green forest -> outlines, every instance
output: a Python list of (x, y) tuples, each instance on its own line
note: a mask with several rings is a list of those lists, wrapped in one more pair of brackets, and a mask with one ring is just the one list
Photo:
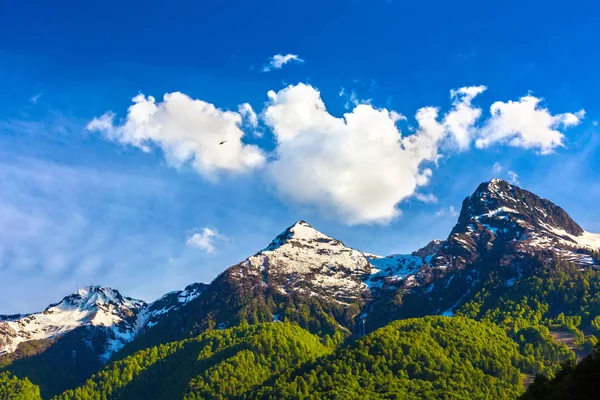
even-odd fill
[[(281, 309), (280, 305), (241, 307), (240, 310), (253, 310), (233, 328), (219, 329), (210, 320), (199, 335), (189, 331), (191, 337), (136, 350), (131, 346), (118, 353), (110, 363), (98, 372), (90, 371), (83, 380), (64, 389), (57, 389), (82, 374), (70, 376), (76, 366), (58, 369), (60, 379), (53, 379), (54, 364), (66, 350), (74, 345), (66, 336), (49, 350), (34, 348), (28, 357), (6, 364), (0, 377), (0, 399), (40, 399), (40, 395), (58, 400), (77, 399), (233, 399), (272, 399), (287, 398), (310, 399), (507, 399), (537, 399), (559, 387), (568, 392), (570, 386), (592, 381), (598, 361), (598, 350), (576, 367), (576, 356), (592, 353), (600, 327), (600, 272), (589, 269), (584, 271), (569, 263), (558, 261), (551, 265), (523, 271), (518, 279), (508, 280), (502, 267), (494, 270), (477, 285), (452, 317), (428, 316), (394, 321), (362, 338), (351, 334), (336, 323), (329, 309), (311, 303), (310, 307), (298, 302), (293, 309), (290, 305), (281, 322), (260, 322), (273, 319), (269, 309)], [(554, 337), (558, 333), (566, 333), (573, 339), (571, 349)], [(525, 381), (534, 381), (524, 395)], [(327, 321), (329, 328), (321, 329), (320, 321)], [(86, 344), (81, 342), (77, 348), (84, 352)], [(251, 316), (258, 312), (263, 313), (258, 319)]]
[(600, 347), (596, 346), (593, 353), (584, 358), (578, 365), (571, 360), (564, 363), (553, 379), (549, 379), (540, 375), (534, 381), (528, 388), (527, 392), (519, 400), (594, 400), (600, 398)]
[(425, 317), (394, 322), (316, 362), (302, 369), (290, 371), (277, 377), (272, 384), (263, 386), (249, 398), (278, 399), (282, 398), (321, 399), (515, 399), (522, 390), (519, 368), (523, 361), (516, 344), (508, 338), (504, 332), (496, 326), (459, 317)]
[(574, 338), (574, 344), (577, 350), (585, 354), (590, 353), (597, 342), (596, 336), (600, 327), (600, 272), (590, 269), (583, 271), (578, 266), (559, 260), (552, 265), (543, 267), (535, 273), (516, 281), (513, 287), (507, 289), (497, 273), (492, 273), (488, 280), (484, 282), (474, 296), (459, 309), (456, 314), (474, 319), (491, 322), (505, 329), (508, 335), (518, 343), (522, 354), (527, 358), (528, 373), (550, 376), (566, 360), (575, 360), (575, 354), (564, 345), (554, 340), (551, 332), (569, 332)]
[(37, 400), (41, 399), (39, 387), (33, 384), (26, 378), (20, 379), (8, 372), (0, 372), (0, 399), (5, 400)]
[(296, 368), (334, 350), (323, 344), (320, 338), (295, 325), (280, 323), (268, 323), (255, 325), (246, 325), (224, 330), (212, 330), (194, 338), (162, 345), (143, 350), (116, 362), (94, 376), (78, 389), (68, 391), (56, 397), (57, 400), (76, 399), (138, 399), (142, 398), (163, 399), (214, 399), (239, 397), (261, 385), (272, 376), (290, 368)]
[(343, 399), (352, 398), (435, 398), (462, 399), (479, 398), (515, 399), (522, 390), (519, 368), (524, 362), (516, 344), (499, 328), (489, 323), (480, 323), (466, 318), (426, 317), (395, 322), (357, 341), (335, 348), (335, 343), (318, 337), (294, 324), (284, 323), (270, 323), (242, 326), (224, 330), (212, 330), (195, 338), (149, 348), (117, 361), (76, 389), (57, 396), (56, 400), (79, 399), (219, 399), (242, 398), (254, 399), (299, 398)]

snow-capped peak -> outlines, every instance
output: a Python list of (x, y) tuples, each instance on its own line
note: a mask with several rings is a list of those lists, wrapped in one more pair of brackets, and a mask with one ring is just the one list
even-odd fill
[(58, 302), (47, 307), (44, 311), (27, 315), (0, 316), (0, 355), (14, 352), (20, 343), (27, 341), (54, 338), (83, 327), (88, 327), (92, 331), (100, 334), (105, 344), (103, 353), (99, 354), (100, 359), (105, 361), (127, 343), (135, 338), (139, 332), (155, 324), (166, 314), (186, 304), (202, 293), (206, 285), (198, 283), (187, 286), (183, 291), (171, 292), (149, 305), (142, 301), (123, 296), (117, 290), (103, 286), (88, 286), (75, 291)]
[(500, 254), (510, 253), (513, 248), (520, 254), (530, 254), (544, 252), (566, 260), (581, 264), (596, 264), (588, 249), (600, 245), (600, 236), (586, 232), (560, 207), (550, 201), (500, 179), (494, 179), (480, 185), (472, 195), (464, 200), (458, 221), (451, 233), (444, 248), (434, 260), (434, 265), (464, 265), (474, 262), (481, 254), (493, 249)]
[(138, 328), (138, 317), (141, 311), (147, 306), (145, 302), (121, 296), (119, 292), (113, 289), (101, 286), (90, 286), (78, 290), (46, 308), (43, 312), (26, 315), (18, 318), (0, 322), (0, 354), (14, 351), (20, 342), (51, 338), (84, 326), (93, 326), (106, 328), (109, 339), (105, 353), (101, 356), (105, 358), (122, 347), (122, 345), (134, 336)]
[(329, 297), (341, 302), (357, 298), (361, 292), (366, 289), (366, 285), (362, 283), (361, 276), (370, 272), (371, 266), (363, 253), (346, 246), (341, 242), (318, 231), (304, 221), (298, 221), (279, 235), (263, 250), (229, 270), (230, 275), (237, 279), (242, 279), (246, 277), (260, 277), (262, 286), (271, 286), (283, 293), (294, 291), (300, 292), (310, 296), (317, 295)]
[(313, 227), (303, 220), (300, 220), (280, 234), (263, 250), (266, 251), (272, 251), (287, 243), (294, 242), (328, 241), (333, 241), (335, 240), (313, 228)]
[(145, 302), (122, 296), (117, 290), (102, 286), (90, 286), (79, 289), (70, 295), (64, 298), (58, 303), (50, 305), (44, 312), (49, 313), (77, 309), (83, 311), (94, 311), (100, 308), (105, 308), (111, 305), (115, 307), (119, 307), (127, 309), (137, 309), (145, 306)]

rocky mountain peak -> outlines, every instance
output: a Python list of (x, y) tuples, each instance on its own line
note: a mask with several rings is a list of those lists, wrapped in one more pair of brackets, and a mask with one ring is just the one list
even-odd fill
[(21, 316), (0, 322), (0, 354), (13, 352), (20, 343), (25, 341), (46, 339), (62, 335), (82, 327), (96, 327), (106, 332), (107, 341), (105, 351), (100, 357), (105, 358), (119, 349), (129, 340), (133, 337), (139, 328), (140, 316), (147, 306), (145, 302), (122, 296), (117, 290), (102, 286), (89, 286), (77, 290), (60, 301), (47, 307), (43, 312)]
[(515, 254), (519, 255), (543, 252), (552, 258), (560, 258), (580, 264), (595, 264), (594, 260), (586, 249), (596, 249), (600, 247), (600, 235), (585, 232), (564, 210), (547, 199), (543, 199), (533, 193), (499, 179), (494, 179), (479, 185), (475, 192), (464, 200), (458, 220), (440, 253), (433, 259), (436, 266), (455, 266), (460, 267), (474, 262), (483, 256)]
[(292, 291), (303, 293), (310, 296), (318, 295), (336, 299), (342, 301), (358, 297), (366, 288), (360, 279), (363, 275), (370, 272), (371, 266), (368, 260), (361, 252), (346, 246), (341, 242), (318, 231), (304, 221), (298, 221), (279, 235), (263, 250), (228, 270), (228, 274), (238, 280), (260, 277), (261, 285), (273, 287), (283, 293), (288, 293)]
[(89, 286), (79, 289), (64, 298), (59, 302), (51, 305), (46, 308), (45, 312), (58, 312), (71, 309), (88, 310), (103, 308), (110, 306), (128, 309), (137, 309), (142, 308), (146, 305), (145, 302), (122, 296), (117, 290), (108, 287), (100, 286)]
[(564, 210), (547, 199), (543, 199), (533, 193), (499, 179), (492, 179), (491, 181), (482, 183), (472, 195), (464, 200), (457, 227), (465, 225), (474, 220), (489, 219), (510, 219), (514, 221), (520, 221), (527, 225), (542, 229), (554, 228), (576, 236), (582, 235), (584, 231)]
[(302, 243), (317, 242), (340, 242), (320, 232), (314, 228), (304, 220), (300, 220), (288, 228), (276, 237), (264, 250), (267, 251), (273, 251), (285, 244), (294, 244), (301, 245)]
[(437, 239), (431, 241), (425, 246), (411, 253), (411, 255), (416, 256), (423, 258), (436, 254), (444, 245), (445, 241)]

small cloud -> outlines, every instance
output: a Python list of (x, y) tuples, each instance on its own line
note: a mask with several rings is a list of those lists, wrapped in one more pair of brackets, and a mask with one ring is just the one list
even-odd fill
[(593, 121), (592, 124), (593, 122), (593, 126), (597, 127), (598, 125), (598, 121)]
[(286, 64), (292, 62), (300, 63), (304, 63), (303, 59), (299, 58), (299, 56), (294, 54), (288, 54), (284, 55), (280, 54), (275, 54), (270, 60), (268, 65), (263, 68), (263, 72), (268, 72), (274, 69), (280, 69)]
[(377, 89), (378, 87), (378, 85), (375, 79), (371, 79), (371, 81), (369, 91), (371, 92)]
[(498, 162), (495, 162), (492, 169), (493, 169), (493, 173), (495, 177), (499, 175), (502, 171), (503, 169), (502, 165)]
[(447, 216), (454, 217), (458, 216), (458, 213), (454, 207), (455, 206), (451, 206), (447, 208), (443, 208), (437, 211), (435, 214), (436, 217), (445, 217)]
[[(341, 86), (341, 89), (338, 94), (338, 95), (346, 100), (344, 107), (346, 110), (350, 110), (362, 104), (372, 106), (372, 99), (359, 99), (357, 92), (353, 88), (348, 93), (345, 88)], [(398, 120), (406, 120), (406, 117), (398, 113), (394, 112), (394, 114), (398, 116)]]
[(541, 155), (552, 154), (557, 147), (564, 147), (564, 135), (558, 128), (566, 129), (580, 124), (585, 116), (585, 110), (580, 110), (574, 113), (569, 112), (560, 114), (553, 114), (546, 108), (542, 106), (542, 99), (529, 94), (516, 101), (495, 101), (490, 108), (490, 117), (480, 131), (475, 142), (477, 148), (486, 148), (496, 144), (506, 144), (510, 146), (526, 149), (537, 149)]
[[(346, 99), (346, 102), (344, 106), (346, 110), (348, 110), (359, 105), (361, 103), (358, 99), (358, 97), (355, 91), (353, 89), (350, 93), (350, 95), (342, 94)], [(370, 104), (368, 99), (365, 103), (366, 104)]]
[(242, 117), (244, 121), (252, 127), (255, 128), (258, 126), (258, 116), (249, 103), (244, 103), (238, 106), (238, 111), (239, 113)]
[(466, 60), (474, 58), (476, 56), (476, 52), (474, 51), (469, 51), (471, 52), (467, 52), (459, 53), (458, 56), (460, 58)]
[(187, 246), (195, 247), (205, 251), (207, 253), (212, 253), (216, 252), (215, 241), (221, 240), (220, 241), (227, 239), (222, 235), (215, 229), (203, 228), (201, 233), (196, 233), (189, 237), (186, 242)]
[(29, 98), (29, 100), (32, 104), (36, 105), (38, 101), (42, 95), (42, 93), (40, 92)]
[[(499, 162), (495, 162), (492, 168), (494, 178), (498, 178), (505, 174), (503, 174), (504, 168)], [(508, 181), (513, 184), (519, 184), (519, 177), (517, 173), (512, 170), (508, 170), (507, 169), (506, 174), (508, 177)]]
[(438, 203), (438, 198), (433, 194), (427, 194), (417, 193), (415, 196), (416, 199), (422, 202), (427, 203)]

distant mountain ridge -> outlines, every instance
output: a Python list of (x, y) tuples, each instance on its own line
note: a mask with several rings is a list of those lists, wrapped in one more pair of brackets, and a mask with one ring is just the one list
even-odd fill
[[(505, 181), (494, 179), (478, 186), (475, 192), (464, 200), (457, 222), (446, 240), (435, 240), (411, 254), (379, 257), (347, 247), (343, 243), (316, 230), (305, 221), (299, 221), (282, 232), (263, 250), (224, 272), (234, 283), (253, 277), (260, 286), (274, 290), (285, 296), (293, 292), (301, 296), (316, 297), (342, 305), (355, 303), (361, 306), (371, 299), (397, 289), (435, 291), (438, 282), (452, 277), (452, 271), (461, 270), (494, 253), (502, 252), (508, 257), (518, 257), (525, 254), (544, 253), (546, 257), (558, 257), (587, 266), (598, 264), (587, 250), (600, 248), (600, 235), (585, 232), (564, 210), (551, 202)], [(23, 341), (42, 339), (56, 336), (82, 326), (99, 326), (112, 327), (114, 339), (102, 356), (107, 359), (140, 332), (157, 324), (164, 315), (179, 309), (200, 296), (210, 285), (195, 282), (183, 290), (169, 293), (150, 304), (122, 296), (118, 291), (100, 286), (81, 289), (47, 308), (44, 312), (27, 315), (0, 316), (0, 355), (12, 352)]]
[(27, 341), (54, 338), (83, 327), (100, 328), (108, 332), (104, 353), (98, 354), (99, 358), (105, 361), (129, 342), (142, 330), (156, 323), (163, 314), (180, 307), (200, 294), (205, 285), (201, 284), (192, 284), (182, 291), (172, 292), (149, 304), (143, 301), (122, 296), (117, 290), (102, 286), (90, 286), (82, 288), (67, 296), (57, 303), (49, 305), (43, 312), (23, 315), (0, 316), (0, 356), (14, 352), (19, 344)]
[[(508, 287), (521, 277), (526, 266), (534, 262), (549, 262), (560, 258), (583, 268), (598, 268), (600, 262), (594, 252), (600, 250), (600, 235), (586, 232), (565, 211), (548, 200), (501, 180), (494, 179), (478, 186), (475, 192), (464, 200), (456, 225), (445, 240), (435, 240), (413, 253), (380, 257), (345, 246), (341, 241), (323, 234), (304, 221), (299, 221), (286, 229), (262, 250), (225, 270), (211, 284), (193, 283), (183, 290), (168, 293), (150, 304), (122, 296), (117, 290), (99, 286), (81, 289), (41, 312), (28, 315), (0, 316), (0, 360), (18, 351), (19, 345), (76, 336), (83, 345), (91, 341), (90, 333), (97, 332), (94, 346), (88, 346), (100, 362), (130, 354), (134, 351), (198, 334), (210, 328), (224, 329), (245, 322), (251, 323), (288, 320), (314, 333), (324, 336), (360, 334), (361, 330), (371, 331), (395, 319), (435, 314), (450, 315), (462, 305), (490, 272), (501, 269), (504, 285)], [(61, 352), (70, 345), (62, 343)]]

